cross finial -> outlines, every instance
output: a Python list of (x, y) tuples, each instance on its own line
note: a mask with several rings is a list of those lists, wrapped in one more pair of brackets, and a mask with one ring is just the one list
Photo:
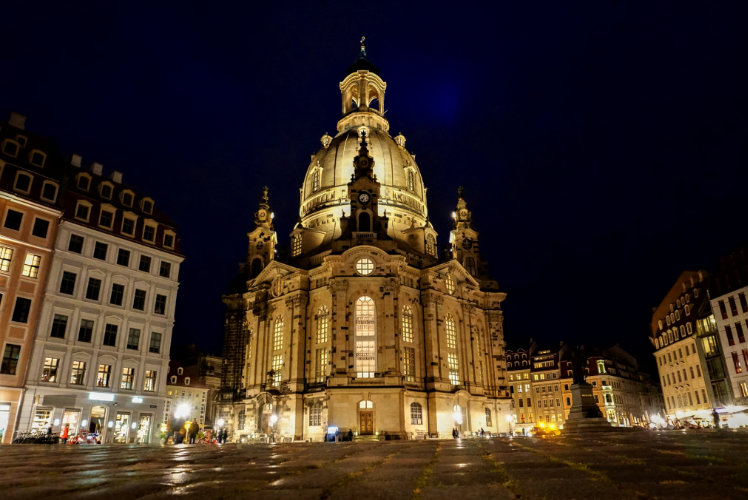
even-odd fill
[(360, 46), (361, 56), (366, 57), (365, 39), (365, 36), (362, 36), (360, 42)]
[(463, 188), (462, 186), (458, 186), (458, 198), (463, 198)]

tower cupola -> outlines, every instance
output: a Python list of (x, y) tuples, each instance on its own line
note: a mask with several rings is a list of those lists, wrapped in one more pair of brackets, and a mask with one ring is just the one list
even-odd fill
[(365, 45), (364, 46), (365, 37), (362, 37), (359, 58), (348, 68), (347, 75), (340, 85), (342, 101), (342, 117), (338, 124), (337, 129), (339, 133), (348, 127), (364, 125), (373, 128), (388, 131), (389, 125), (384, 116), (385, 111), (384, 102), (386, 84), (379, 75), (379, 69), (367, 59)]

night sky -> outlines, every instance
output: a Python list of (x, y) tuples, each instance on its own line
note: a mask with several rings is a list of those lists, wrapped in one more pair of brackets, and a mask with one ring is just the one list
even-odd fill
[(505, 335), (509, 345), (522, 345), (531, 336), (543, 344), (562, 340), (606, 347), (618, 342), (647, 361), (650, 314), (683, 269), (711, 268), (719, 257), (744, 240), (748, 173), (748, 43), (745, 1), (726, 8), (704, 1), (700, 5), (609, 2), (492, 5), (429, 2), (417, 7), (391, 2), (306, 2), (295, 8), (284, 2), (268, 2), (261, 8), (211, 2), (154, 5), (14, 2), (3, 6), (0, 111), (4, 119), (13, 110), (28, 116), (27, 129), (54, 138), (64, 154), (81, 153), (85, 163), (102, 162), (106, 174), (115, 169), (177, 222), (186, 259), (182, 267), (173, 344), (195, 342), (200, 347), (220, 353), (223, 333), (223, 305), (219, 299), (246, 252), (246, 237), (262, 186), (268, 184), (280, 243), (285, 246), (298, 213), (298, 190), (323, 132), (334, 134), (340, 111), (339, 82), (356, 57), (360, 35), (366, 35), (368, 55), (388, 84), (385, 102), (392, 135), (402, 131), (426, 181), (431, 219), (446, 245), (458, 184), (463, 186), (490, 270), (505, 293)]

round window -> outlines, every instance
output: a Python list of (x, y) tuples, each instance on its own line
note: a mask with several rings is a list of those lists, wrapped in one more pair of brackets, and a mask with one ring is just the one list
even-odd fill
[(453, 295), (455, 291), (455, 283), (451, 275), (448, 275), (446, 279), (445, 285), (446, 287), (447, 292), (451, 295)]
[(372, 273), (374, 269), (374, 263), (371, 259), (367, 258), (360, 258), (356, 263), (356, 270), (358, 274), (363, 275), (368, 275)]

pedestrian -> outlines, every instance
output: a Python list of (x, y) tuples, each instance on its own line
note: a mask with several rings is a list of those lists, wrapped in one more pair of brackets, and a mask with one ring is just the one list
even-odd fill
[(53, 432), (53, 428), (51, 424), (50, 424), (47, 430), (47, 436), (50, 437), (52, 436)]
[(453, 438), (457, 439), (459, 437), (459, 433), (457, 429), (458, 428), (453, 428), (453, 433), (452, 431)]
[(196, 420), (197, 419), (193, 419), (193, 421), (190, 426), (189, 429), (189, 443), (191, 444), (195, 444), (197, 435), (199, 430), (199, 425)]
[(63, 429), (61, 436), (62, 444), (66, 444), (68, 440), (69, 434), (69, 424), (66, 423)]
[(480, 430), (480, 437), (483, 438), (485, 434), (484, 430), (482, 427)]

